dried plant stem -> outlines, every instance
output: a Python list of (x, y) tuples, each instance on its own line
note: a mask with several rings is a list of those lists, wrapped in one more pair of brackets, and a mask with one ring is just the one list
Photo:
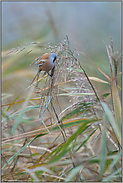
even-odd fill
[[(59, 124), (60, 122), (60, 121), (56, 112), (54, 106), (52, 102), (52, 99), (51, 101), (51, 105), (55, 115), (58, 121)], [(59, 125), (58, 125), (62, 134), (64, 141), (65, 142), (66, 142), (66, 138), (65, 135), (66, 137), (65, 130), (63, 133), (63, 131)], [(63, 127), (63, 124), (62, 125)]]
[[(0, 158), (3, 158), (8, 166), (8, 169), (7, 170), (9, 174), (9, 168), (10, 166), (7, 161), (5, 157), (1, 154), (3, 156)], [(10, 173), (14, 181), (15, 181), (15, 179), (12, 171), (10, 169)]]
[[(58, 116), (53, 105), (52, 100), (51, 101), (51, 105), (55, 114), (59, 124), (60, 122), (62, 125), (63, 128), (63, 123), (61, 122), (60, 121)], [(58, 123), (58, 125), (59, 127), (63, 137), (64, 141), (65, 143), (66, 141), (66, 135), (65, 130), (63, 131), (59, 125)], [(69, 152), (70, 157), (72, 161), (73, 166), (75, 169), (76, 166), (73, 160), (71, 150)], [(79, 173), (77, 173), (76, 180), (77, 182), (78, 178), (79, 176), (80, 178)]]
[(85, 71), (82, 67), (80, 63), (79, 62), (80, 67), (83, 71), (88, 81), (91, 86), (91, 88), (92, 88), (94, 92), (96, 97), (97, 97), (98, 101), (100, 102), (99, 96), (98, 96), (96, 91), (88, 76)]
[(97, 98), (100, 103), (100, 100), (94, 87), (90, 80), (85, 71), (78, 60), (74, 55), (72, 51), (70, 50), (69, 45), (69, 40), (67, 34), (66, 36), (68, 43), (68, 53), (72, 55), (74, 59), (78, 62), (80, 67), (84, 73), (86, 77), (94, 92), (96, 97), (97, 97)]
[(86, 77), (88, 81), (91, 86), (91, 88), (92, 88), (94, 92), (96, 97), (97, 97), (98, 101), (100, 102), (99, 96), (98, 96), (96, 91), (88, 76), (83, 68), (80, 63), (75, 56), (74, 56), (72, 51), (70, 49), (69, 52), (79, 64), (80, 67), (84, 73), (84, 74)]
[[(51, 101), (51, 105), (57, 119), (59, 128), (62, 134), (64, 141), (65, 143), (66, 141), (66, 139), (67, 137), (65, 132), (62, 121), (60, 121), (55, 109), (53, 103), (52, 102), (52, 98)], [(76, 168), (76, 166), (74, 162), (72, 157), (72, 153), (70, 149), (69, 154), (72, 161), (73, 167)], [(52, 78), (50, 92), (52, 92), (53, 82), (53, 76)], [(77, 182), (79, 177), (80, 179), (80, 177), (78, 172), (76, 176), (76, 180)], [(62, 128), (61, 128), (59, 124), (61, 124), (62, 126)]]
[[(63, 127), (63, 124), (61, 123), (55, 109), (51, 98), (51, 105), (55, 115), (59, 124), (62, 124), (62, 128)], [(61, 129), (61, 127), (58, 125), (63, 137), (64, 141), (65, 142), (66, 142), (66, 138), (65, 135), (66, 137), (65, 131), (65, 129), (63, 133), (63, 129)], [(51, 77), (51, 87), (49, 91), (51, 94), (52, 95), (53, 81), (53, 77)], [(54, 73), (54, 70), (53, 71)]]

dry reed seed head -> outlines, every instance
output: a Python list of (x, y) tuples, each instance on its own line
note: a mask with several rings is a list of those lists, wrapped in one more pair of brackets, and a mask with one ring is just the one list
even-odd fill
[[(67, 82), (67, 80), (72, 80), (74, 85), (78, 88), (82, 89), (81, 90), (71, 91), (72, 93), (76, 93), (79, 91), (84, 90), (83, 92), (88, 92), (84, 89), (87, 88), (89, 93), (91, 90), (87, 80), (85, 78), (84, 74), (82, 73), (77, 72), (75, 69), (79, 69), (80, 67), (79, 62), (77, 57), (79, 56), (79, 51), (75, 50), (74, 51), (70, 50), (69, 45), (69, 40), (67, 35), (62, 42), (58, 44), (50, 43), (47, 46), (39, 42), (33, 42), (24, 44), (20, 44), (19, 47), (15, 48), (11, 48), (13, 49), (9, 52), (12, 53), (12, 52), (17, 53), (15, 52), (19, 53), (22, 52), (27, 46), (32, 45), (36, 45), (37, 47), (28, 51), (27, 54), (31, 53), (31, 51), (33, 51), (37, 48), (38, 48), (43, 51), (44, 50), (48, 50), (48, 52), (53, 52), (57, 54), (59, 58), (59, 59), (55, 66), (55, 70), (53, 80), (53, 92), (56, 93), (55, 90), (56, 89), (57, 93), (59, 90), (59, 89), (57, 90), (56, 88), (59, 88), (61, 82)], [(51, 78), (50, 77), (46, 77), (44, 83), (44, 87), (42, 88), (48, 87), (48, 85), (50, 85)], [(37, 57), (31, 64), (38, 64), (38, 62), (41, 57), (41, 56)], [(55, 86), (56, 84), (57, 86), (57, 87)], [(88, 96), (84, 97), (85, 98)]]

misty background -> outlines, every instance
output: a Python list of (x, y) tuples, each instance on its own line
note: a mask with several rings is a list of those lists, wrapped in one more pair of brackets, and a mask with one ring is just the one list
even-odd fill
[[(3, 82), (2, 87), (4, 92), (9, 90), (12, 92), (17, 90), (17, 84), (23, 83), (23, 87), (19, 85), (19, 90), (23, 90), (23, 88), (28, 86), (33, 77), (37, 70), (37, 67), (31, 67), (30, 64), (33, 60), (33, 58), (27, 56), (22, 59), (22, 55), (20, 56), (6, 56), (6, 52), (12, 49), (12, 48), (16, 48), (18, 44), (23, 44), (36, 41), (46, 44), (51, 43), (55, 43), (57, 44), (63, 41), (65, 36), (68, 35), (71, 49), (76, 49), (84, 53), (104, 72), (108, 75), (110, 75), (109, 59), (107, 55), (106, 46), (110, 45), (110, 36), (112, 37), (114, 44), (114, 51), (121, 53), (121, 2), (2, 2), (2, 45), (3, 56), (2, 61), (3, 66), (2, 69), (2, 76)], [(98, 77), (105, 80), (107, 79), (91, 64), (87, 58), (80, 54), (79, 58), (85, 70), (88, 74), (90, 76)], [(95, 82), (95, 87), (98, 83), (98, 88), (102, 93), (103, 87), (107, 87), (107, 91), (109, 86), (104, 85), (99, 83)], [(119, 75), (117, 79), (121, 80), (121, 75)], [(34, 58), (40, 56), (35, 54)], [(5, 67), (8, 63), (9, 61), (9, 66)], [(13, 74), (15, 72), (19, 74)], [(13, 88), (10, 89), (11, 85)], [(17, 79), (19, 79), (19, 83)]]

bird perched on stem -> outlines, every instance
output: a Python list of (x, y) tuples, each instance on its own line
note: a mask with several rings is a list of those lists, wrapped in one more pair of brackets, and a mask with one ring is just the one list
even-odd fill
[[(48, 74), (49, 75), (52, 77), (53, 75), (53, 73), (56, 61), (58, 61), (58, 56), (54, 53), (44, 53), (46, 54), (42, 55), (38, 63), (39, 68), (37, 73), (33, 79), (31, 83), (32, 84), (37, 76), (37, 79), (39, 77), (39, 73), (42, 71), (46, 71)], [(50, 75), (49, 72), (51, 69), (52, 71), (52, 72)]]

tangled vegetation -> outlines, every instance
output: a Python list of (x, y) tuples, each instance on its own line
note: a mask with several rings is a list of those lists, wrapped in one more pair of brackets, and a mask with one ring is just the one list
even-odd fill
[[(3, 68), (3, 82), (7, 82), (4, 79), (4, 75), (9, 67), (10, 59), (12, 54), (12, 58), (11, 62), (18, 62), (18, 57), (23, 59), (22, 52), (25, 57), (35, 52), (34, 57), (37, 53), (36, 50), (40, 49), (40, 52), (53, 52), (57, 54), (59, 58), (59, 60), (56, 65), (54, 74), (52, 78), (45, 73), (41, 72), (39, 79), (31, 85), (28, 82), (28, 87), (25, 87), (25, 90), (17, 95), (11, 103), (7, 103), (7, 99), (12, 97), (10, 93), (2, 93), (2, 181), (25, 181), (60, 182), (75, 181), (73, 182), (88, 181), (122, 181), (121, 158), (121, 150), (122, 146), (121, 141), (121, 129), (122, 125), (121, 118), (121, 101), (119, 95), (121, 89), (117, 80), (119, 63), (122, 56), (118, 56), (118, 52), (115, 53), (113, 47), (113, 41), (111, 37), (111, 46), (106, 47), (110, 68), (110, 76), (105, 73), (93, 63), (91, 59), (87, 58), (104, 76), (106, 80), (102, 80), (96, 77), (89, 77), (81, 64), (79, 59), (79, 55), (82, 54), (87, 57), (85, 54), (77, 50), (71, 50), (68, 37), (67, 35), (63, 42), (56, 44), (49, 43), (49, 45), (45, 45), (38, 42), (35, 42), (21, 45), (17, 48), (10, 50), (4, 57)], [(100, 96), (99, 90), (95, 88), (93, 81), (109, 85), (110, 92), (106, 92)], [(36, 64), (40, 58), (41, 54), (31, 65)], [(112, 102), (110, 105), (106, 100), (108, 96)], [(24, 72), (28, 72), (23, 69), (23, 72), (18, 73), (22, 76)]]

